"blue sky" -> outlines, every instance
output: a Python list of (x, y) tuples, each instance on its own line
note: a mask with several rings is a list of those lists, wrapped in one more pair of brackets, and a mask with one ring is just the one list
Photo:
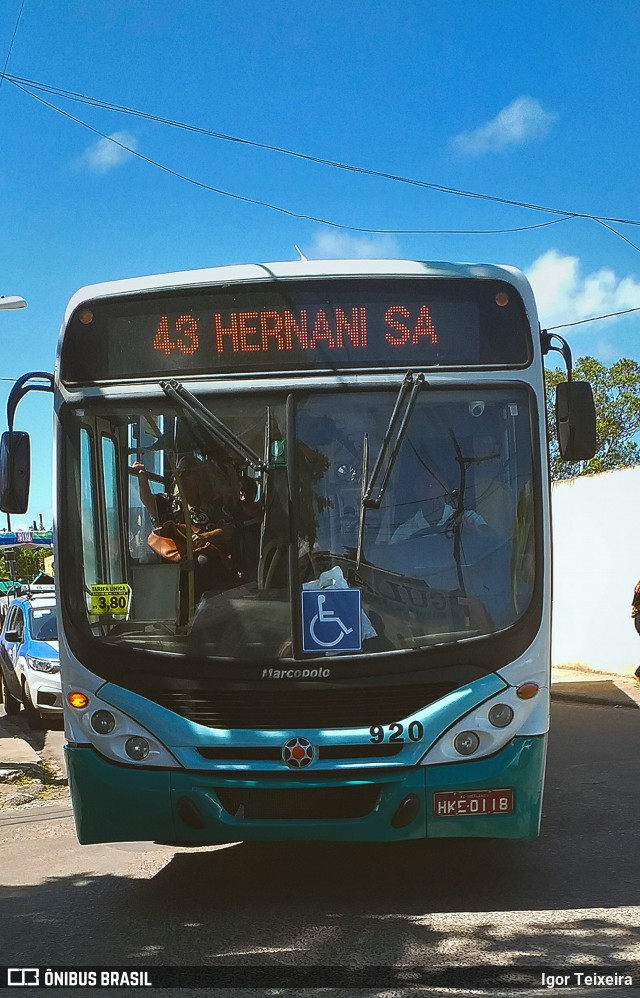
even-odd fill
[[(640, 220), (638, 176), (640, 18), (636, 2), (611, 0), (607, 4), (433, 2), (429, 0), (327, 0), (322, 4), (250, 0), (70, 0), (1, 0), (0, 69), (19, 77), (236, 137), (457, 189), (590, 215)], [(537, 225), (561, 217), (480, 199), (465, 198), (335, 169), (31, 90), (92, 129), (65, 117), (5, 80), (0, 87), (0, 295), (23, 295), (29, 308), (0, 313), (3, 379), (53, 367), (57, 335), (67, 300), (80, 286), (109, 279), (226, 264), (294, 259), (296, 243), (308, 257), (382, 257), (511, 263), (526, 271), (534, 286), (544, 326), (640, 306), (640, 227), (615, 225), (633, 246), (592, 218), (569, 218), (543, 228), (500, 234), (364, 234), (289, 216), (198, 188), (139, 158), (147, 157), (202, 184), (348, 226), (373, 229), (503, 229)], [(51, 402), (48, 396), (28, 396), (19, 407), (15, 426), (32, 433), (32, 501), (25, 518), (13, 517), (14, 526), (40, 515), (51, 524)], [(567, 330), (575, 357), (590, 354), (609, 364), (623, 355), (640, 361), (640, 312)], [(0, 381), (0, 413), (3, 426), (9, 380)]]

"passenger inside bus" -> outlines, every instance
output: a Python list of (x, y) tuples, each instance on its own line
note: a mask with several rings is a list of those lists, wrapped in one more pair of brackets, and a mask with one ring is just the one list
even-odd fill
[[(153, 493), (150, 487), (147, 470), (141, 462), (135, 462), (130, 469), (137, 477), (141, 500), (152, 520), (154, 528), (148, 539), (149, 546), (165, 560), (186, 563), (187, 555), (186, 530), (191, 527), (196, 601), (207, 590), (223, 590), (239, 584), (240, 578), (234, 555), (234, 538), (236, 519), (232, 505), (221, 495), (215, 491), (208, 466), (193, 455), (184, 455), (177, 463), (174, 475), (175, 485), (173, 492)], [(185, 504), (188, 512), (185, 516)]]

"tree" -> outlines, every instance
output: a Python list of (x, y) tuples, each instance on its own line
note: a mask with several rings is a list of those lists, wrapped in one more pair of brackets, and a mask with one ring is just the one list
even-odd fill
[(555, 480), (559, 480), (632, 466), (640, 463), (640, 444), (634, 439), (640, 431), (640, 364), (629, 358), (620, 359), (608, 368), (592, 357), (581, 357), (573, 367), (573, 378), (577, 381), (588, 381), (592, 386), (596, 411), (596, 454), (591, 460), (573, 463), (563, 461), (559, 454), (555, 424), (555, 386), (566, 379), (566, 371), (558, 369), (545, 370), (547, 418), (549, 429), (551, 477)]
[[(15, 560), (14, 575), (16, 579), (31, 581), (44, 569), (44, 559), (50, 553), (50, 549), (41, 547), (35, 548), (27, 548), (15, 547)], [(11, 572), (7, 560), (6, 553), (0, 552), (0, 578), (11, 578)]]

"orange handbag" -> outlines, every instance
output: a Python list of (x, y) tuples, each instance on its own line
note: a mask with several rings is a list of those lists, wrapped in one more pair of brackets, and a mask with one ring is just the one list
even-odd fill
[[(187, 555), (187, 535), (185, 525), (168, 521), (161, 526), (156, 528), (149, 534), (148, 543), (152, 550), (165, 560), (176, 563), (185, 560)], [(224, 531), (219, 529), (210, 532), (207, 538), (202, 537), (198, 528), (192, 527), (192, 546), (193, 554), (208, 553), (225, 558)]]

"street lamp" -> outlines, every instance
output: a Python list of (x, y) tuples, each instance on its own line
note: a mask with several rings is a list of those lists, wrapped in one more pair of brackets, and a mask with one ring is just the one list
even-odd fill
[(15, 309), (27, 307), (27, 303), (21, 296), (0, 296), (0, 310), (9, 309)]

